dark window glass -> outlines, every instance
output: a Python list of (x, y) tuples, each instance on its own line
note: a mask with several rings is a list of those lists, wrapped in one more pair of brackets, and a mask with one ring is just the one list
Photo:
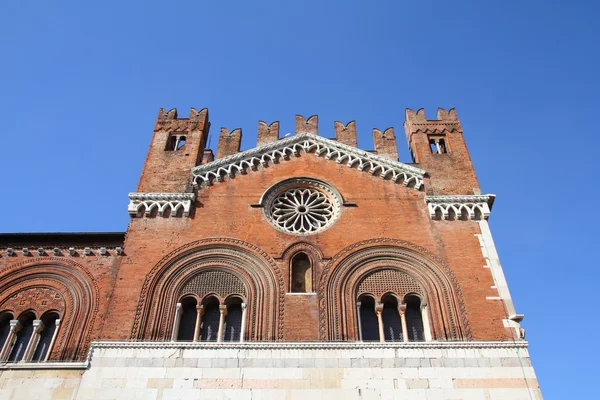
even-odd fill
[(22, 360), (33, 330), (33, 321), (35, 317), (32, 313), (28, 313), (19, 319), (21, 324), (21, 329), (17, 332), (16, 339), (11, 352), (9, 356), (8, 361), (18, 361)]
[(384, 335), (385, 341), (403, 341), (402, 333), (401, 322), (400, 316), (398, 310), (398, 304), (396, 298), (391, 297), (384, 299), (384, 305), (383, 309), (382, 316), (384, 331)]
[(219, 305), (216, 300), (205, 302), (204, 307), (204, 313), (202, 318), (201, 337), (201, 341), (216, 341), (217, 339), (219, 324), (220, 316)]
[(310, 261), (307, 255), (303, 253), (301, 253), (293, 257), (292, 265), (292, 269), (291, 292), (299, 293), (312, 292), (312, 270)]
[(197, 308), (196, 310), (197, 301), (193, 298), (186, 298), (181, 302), (182, 308), (179, 328), (177, 338), (178, 341), (192, 341), (193, 339), (195, 327), (197, 316)]
[(33, 356), (31, 361), (44, 361), (48, 352), (50, 351), (49, 347), (51, 343), (56, 330), (56, 322), (59, 318), (58, 314), (54, 313), (48, 313), (42, 317), (43, 329), (40, 333), (40, 338)]
[(7, 338), (10, 331), (10, 322), (13, 318), (11, 314), (7, 313), (2, 313), (4, 314), (0, 314), (0, 349), (2, 349), (5, 343)]
[(225, 320), (225, 328), (223, 340), (226, 341), (240, 341), (240, 335), (242, 315), (242, 309), (240, 303), (236, 303), (228, 306), (227, 309), (227, 314)]
[(409, 341), (424, 341), (424, 332), (423, 325), (422, 316), (420, 308), (420, 299), (415, 296), (407, 296), (405, 301), (406, 301), (407, 306), (405, 315), (408, 333), (408, 337)]
[(361, 301), (360, 312), (362, 335), (362, 341), (380, 341), (379, 335), (378, 322), (377, 317), (375, 311), (375, 307), (374, 300), (369, 297), (364, 297), (359, 301)]

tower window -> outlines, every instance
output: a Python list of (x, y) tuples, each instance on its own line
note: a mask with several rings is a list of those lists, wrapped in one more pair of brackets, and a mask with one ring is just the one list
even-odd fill
[(167, 142), (166, 151), (175, 151), (179, 150), (185, 145), (186, 141), (186, 137), (185, 135), (177, 134), (171, 134)]
[(312, 268), (311, 261), (305, 253), (299, 253), (293, 257), (291, 268), (291, 292), (296, 293), (308, 293), (312, 292)]
[(445, 138), (445, 135), (429, 135), (428, 138), (430, 149), (433, 154), (445, 154), (449, 153)]

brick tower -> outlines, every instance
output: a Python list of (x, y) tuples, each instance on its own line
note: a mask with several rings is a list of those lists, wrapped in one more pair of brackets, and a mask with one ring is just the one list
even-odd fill
[(7, 383), (0, 391), (15, 398), (249, 398), (363, 398), (542, 399), (520, 324), (523, 316), (516, 313), (488, 224), (495, 196), (481, 193), (456, 111), (439, 109), (436, 120), (427, 120), (423, 110), (406, 110), (404, 129), (413, 161), (406, 163), (399, 160), (395, 129), (372, 129), (374, 151), (357, 148), (357, 123), (335, 122), (331, 133), (320, 134), (318, 116), (296, 116), (296, 134), (279, 138), (279, 122), (258, 122), (257, 147), (241, 151), (242, 130), (221, 128), (215, 153), (206, 147), (210, 124), (207, 110), (191, 110), (187, 119), (161, 109), (136, 192), (129, 193), (130, 224), (126, 233), (84, 234), (0, 234), (0, 373)]

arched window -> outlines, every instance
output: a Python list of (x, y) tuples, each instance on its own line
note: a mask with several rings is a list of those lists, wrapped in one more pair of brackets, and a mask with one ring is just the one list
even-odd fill
[(12, 314), (8, 312), (4, 312), (0, 314), (0, 349), (2, 349), (8, 337), (10, 330), (10, 322), (13, 318)]
[(405, 315), (409, 341), (425, 341), (423, 320), (421, 310), (421, 300), (418, 296), (414, 295), (408, 295), (405, 297), (406, 309)]
[(308, 256), (304, 253), (299, 253), (292, 258), (291, 273), (291, 280), (290, 291), (294, 293), (303, 293), (312, 292), (312, 264)]
[(11, 352), (9, 356), (8, 361), (18, 361), (22, 360), (26, 350), (33, 331), (33, 323), (35, 316), (33, 312), (27, 312), (19, 317), (19, 327), (16, 333), (16, 338)]
[(219, 323), (220, 319), (219, 300), (211, 296), (203, 301), (204, 311), (202, 319), (201, 332), (201, 341), (217, 341), (218, 337)]
[(197, 302), (195, 298), (191, 297), (187, 297), (181, 301), (182, 308), (181, 315), (177, 337), (177, 341), (192, 341), (194, 337), (195, 327), (197, 315)]
[(55, 335), (57, 328), (57, 322), (59, 319), (59, 315), (55, 312), (47, 312), (41, 319), (43, 325), (40, 334), (39, 340), (32, 358), (32, 361), (45, 361), (50, 351), (53, 344)]
[(361, 335), (361, 341), (380, 341), (378, 321), (375, 310), (375, 302), (373, 298), (369, 296), (361, 296), (359, 299), (360, 306), (359, 307), (359, 312)]
[(225, 319), (225, 327), (224, 332), (223, 341), (240, 341), (241, 330), (242, 326), (242, 301), (239, 297), (234, 297), (226, 300), (227, 309), (227, 313)]
[(382, 300), (383, 304), (382, 319), (383, 324), (385, 341), (403, 341), (401, 320), (398, 308), (398, 302), (395, 296), (389, 295), (385, 295)]

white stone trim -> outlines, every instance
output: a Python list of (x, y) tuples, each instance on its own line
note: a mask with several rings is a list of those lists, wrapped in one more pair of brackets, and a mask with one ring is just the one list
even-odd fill
[(225, 348), (244, 349), (338, 349), (388, 348), (425, 349), (486, 349), (490, 348), (497, 349), (505, 348), (509, 349), (518, 348), (526, 349), (528, 345), (527, 341), (486, 341), (464, 342), (370, 342), (251, 342), (178, 342), (144, 342), (102, 341), (92, 342), (90, 353), (95, 349), (127, 348), (134, 349), (150, 349), (154, 348), (171, 349), (175, 348), (194, 349), (221, 349)]
[(490, 194), (488, 195), (469, 195), (457, 196), (453, 195), (435, 196), (425, 196), (425, 202), (427, 203), (429, 212), (431, 219), (438, 220), (488, 220), (491, 209), (496, 195)]
[(89, 366), (89, 361), (82, 362), (20, 362), (0, 364), (0, 370), (62, 370), (66, 369), (75, 370), (86, 370)]
[(494, 280), (496, 290), (498, 291), (498, 299), (503, 300), (507, 314), (507, 318), (503, 320), (504, 326), (515, 329), (515, 337), (522, 338), (523, 334), (520, 325), (520, 321), (525, 317), (521, 314), (517, 314), (499, 258), (487, 220), (478, 221), (481, 233), (475, 235), (478, 239), (480, 243), (482, 253)]
[(238, 174), (245, 174), (250, 170), (255, 170), (260, 166), (265, 166), (288, 160), (294, 156), (298, 156), (300, 152), (313, 153), (318, 157), (322, 156), (327, 160), (334, 160), (339, 164), (344, 164), (348, 167), (367, 172), (380, 178), (414, 188), (418, 190), (422, 187), (425, 171), (415, 167), (386, 159), (380, 156), (313, 134), (301, 134), (261, 146), (239, 153), (193, 168), (192, 172), (194, 185), (198, 187), (212, 185), (215, 180), (221, 182), (227, 177), (234, 177)]
[[(129, 193), (129, 197), (130, 201), (128, 207), (128, 213), (133, 217), (137, 216), (139, 211), (143, 208), (145, 216), (149, 216), (157, 208), (159, 217), (175, 217), (181, 208), (183, 211), (183, 216), (188, 217), (193, 203), (196, 199), (196, 193)], [(168, 207), (171, 210), (170, 215), (163, 214)]]

